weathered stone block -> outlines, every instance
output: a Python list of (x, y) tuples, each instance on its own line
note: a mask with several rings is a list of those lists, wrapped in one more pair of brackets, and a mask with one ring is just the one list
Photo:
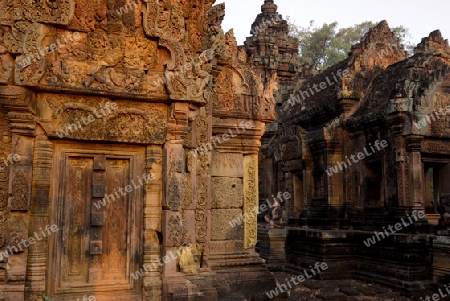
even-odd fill
[(166, 185), (166, 195), (165, 202), (164, 206), (168, 209), (175, 210), (180, 210), (183, 194), (183, 175), (178, 173), (172, 173), (168, 175), (168, 181)]
[(243, 218), (242, 211), (238, 209), (216, 209), (211, 211), (211, 224), (212, 230), (211, 234), (212, 240), (220, 240), (243, 239)]
[(169, 174), (170, 172), (183, 173), (185, 170), (185, 158), (184, 151), (182, 145), (176, 144), (168, 144), (164, 149), (164, 154), (166, 166), (166, 170)]
[(243, 177), (244, 173), (243, 160), (243, 154), (227, 153), (222, 153), (214, 152), (212, 157), (212, 176), (233, 177)]
[(215, 255), (230, 253), (243, 252), (244, 250), (243, 242), (240, 240), (235, 240), (231, 241), (211, 241), (209, 245), (209, 251), (211, 255), (217, 254)]
[(195, 242), (195, 210), (184, 210), (182, 213), (182, 243), (183, 245), (194, 244)]
[(243, 180), (240, 178), (216, 177), (212, 177), (212, 209), (223, 209), (238, 208), (242, 207), (243, 203)]
[(180, 213), (171, 211), (163, 211), (163, 216), (162, 220), (163, 226), (163, 245), (167, 247), (171, 247), (180, 246), (182, 239), (182, 219)]

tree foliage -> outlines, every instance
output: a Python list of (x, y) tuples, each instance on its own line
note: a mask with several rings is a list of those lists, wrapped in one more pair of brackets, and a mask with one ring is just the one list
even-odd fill
[[(290, 26), (290, 34), (300, 40), (299, 50), (301, 59), (306, 63), (311, 65), (315, 65), (317, 69), (324, 70), (342, 60), (346, 58), (350, 50), (352, 45), (357, 44), (364, 35), (371, 28), (377, 24), (370, 21), (363, 22), (350, 27), (342, 28), (338, 28), (338, 22), (333, 22), (329, 24), (325, 23), (320, 27), (314, 27), (314, 21), (310, 21), (309, 27), (301, 27), (292, 22), (288, 18), (288, 22)], [(412, 46), (406, 42), (410, 35), (409, 30), (402, 26), (391, 28), (400, 40), (400, 43), (405, 44), (407, 50), (411, 50)]]

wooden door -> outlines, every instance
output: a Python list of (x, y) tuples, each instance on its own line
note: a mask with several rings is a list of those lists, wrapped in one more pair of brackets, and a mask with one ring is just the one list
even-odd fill
[(58, 147), (55, 155), (54, 190), (55, 200), (53, 208), (54, 220), (60, 231), (51, 239), (52, 245), (50, 258), (52, 262), (50, 274), (52, 276), (49, 291), (57, 300), (82, 300), (83, 295), (94, 295), (97, 301), (106, 300), (141, 300), (140, 279), (135, 280), (129, 275), (140, 268), (141, 254), (142, 203), (144, 189), (142, 179), (144, 162), (143, 152), (138, 149), (98, 149), (98, 147), (90, 147), (73, 149), (63, 145)]

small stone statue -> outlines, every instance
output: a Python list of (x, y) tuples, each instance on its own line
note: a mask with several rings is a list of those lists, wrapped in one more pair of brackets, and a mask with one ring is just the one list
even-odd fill
[(268, 225), (271, 227), (281, 227), (282, 225), (282, 209), (279, 202), (276, 200), (273, 205), (273, 207), (271, 211), (267, 214), (265, 216), (265, 221), (270, 224)]

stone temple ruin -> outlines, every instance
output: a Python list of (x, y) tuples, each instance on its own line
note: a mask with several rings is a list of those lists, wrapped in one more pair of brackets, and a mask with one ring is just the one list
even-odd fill
[[(261, 252), (272, 268), (283, 266), (287, 270), (299, 272), (317, 262), (326, 262), (330, 268), (321, 275), (322, 279), (359, 279), (383, 284), (411, 292), (448, 283), (450, 274), (448, 230), (436, 225), (439, 207), (450, 209), (450, 186), (448, 182), (450, 174), (450, 47), (439, 31), (433, 32), (416, 47), (412, 56), (408, 56), (384, 20), (365, 35), (359, 44), (353, 46), (347, 59), (318, 74), (312, 74), (308, 69), (288, 79), (279, 92), (277, 102), (277, 121), (266, 127), (259, 159), (261, 202), (280, 191), (289, 191), (294, 196), (284, 203), (286, 230), (259, 228)], [(280, 248), (274, 253), (272, 244)], [(264, 40), (261, 36), (251, 40)]]
[[(24, 2), (0, 1), (0, 280), (0, 301), (75, 300), (210, 300), (239, 300), (236, 294), (249, 300), (264, 300), (266, 290), (278, 285), (269, 268), (299, 272), (316, 262), (326, 262), (329, 268), (320, 275), (324, 279), (359, 279), (386, 284), (409, 291), (447, 282), (450, 272), (447, 260), (449, 249), (448, 232), (434, 225), (438, 207), (450, 205), (450, 186), (446, 180), (450, 172), (450, 125), (447, 116), (429, 118), (431, 113), (450, 104), (450, 47), (438, 31), (423, 39), (409, 58), (385, 22), (370, 30), (351, 51), (347, 59), (321, 73), (298, 62), (298, 41), (288, 35), (288, 27), (272, 0), (265, 0), (244, 46), (238, 46), (232, 30), (225, 34), (221, 27), (226, 5), (210, 0), (107, 0), (65, 0)], [(280, 191), (291, 196), (283, 201), (283, 227), (268, 229), (259, 208)], [(366, 248), (363, 241), (419, 211), (425, 213), (408, 226)]]

